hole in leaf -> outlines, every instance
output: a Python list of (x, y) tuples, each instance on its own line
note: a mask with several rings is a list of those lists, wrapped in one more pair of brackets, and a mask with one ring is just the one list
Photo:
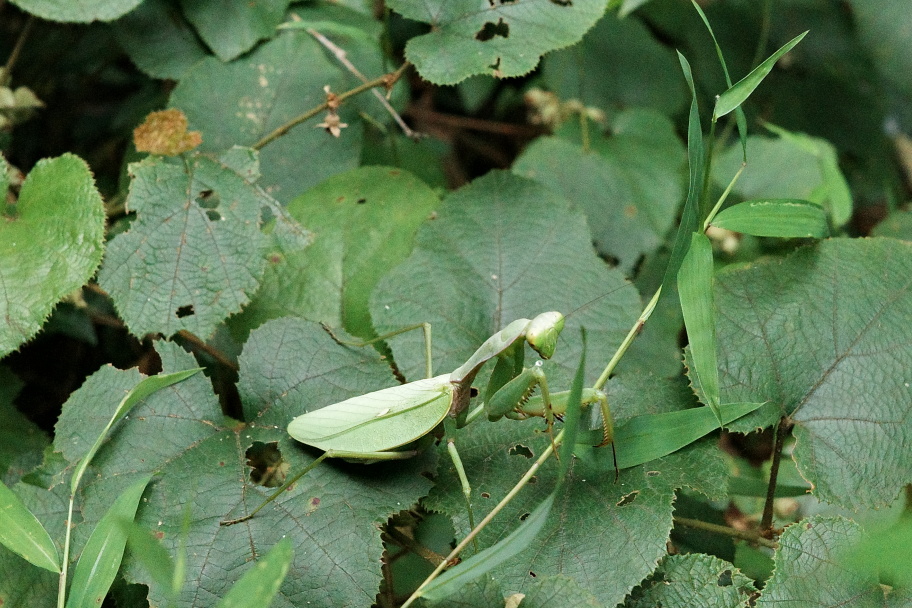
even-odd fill
[(529, 512), (527, 512), (520, 516), (520, 521), (524, 521), (532, 514)]
[(661, 474), (660, 471), (650, 471), (646, 472), (646, 474), (647, 477), (656, 477), (660, 475)]
[(482, 498), (490, 498), (490, 493), (486, 492), (483, 492), (480, 494)]
[(529, 479), (528, 484), (534, 484), (538, 482), (537, 476), (533, 476)]
[(534, 571), (530, 571), (529, 574), (530, 576), (534, 578), (537, 577), (536, 573)]
[(470, 398), (475, 398), (478, 396), (479, 392), (478, 388), (473, 386), (470, 389)]
[(717, 585), (721, 587), (725, 587), (733, 585), (732, 570), (724, 570), (719, 576), (717, 581)]
[(501, 17), (496, 24), (491, 22), (486, 22), (482, 28), (475, 34), (475, 39), (481, 41), (487, 41), (492, 39), (497, 36), (508, 38), (509, 34), (509, 25), (503, 21)]
[(281, 486), (284, 482), (290, 467), (284, 460), (276, 442), (265, 443), (256, 441), (246, 450), (247, 465), (251, 467), (250, 480), (255, 484), (270, 488)]
[(524, 456), (527, 458), (533, 458), (533, 454), (531, 450), (527, 447), (520, 444), (516, 444), (508, 451), (509, 455), (517, 455)]
[(616, 506), (621, 507), (627, 506), (635, 501), (639, 493), (639, 489), (626, 495), (621, 498), (616, 504)]
[(364, 204), (367, 202), (366, 198), (362, 198), (364, 197), (357, 199), (357, 204)]
[(218, 211), (212, 210), (206, 210), (206, 214), (209, 220), (215, 222), (215, 221), (219, 221), (223, 218), (222, 217)]
[(572, 0), (549, 0), (554, 4), (563, 7), (571, 7), (573, 4)]
[(177, 308), (175, 315), (179, 318), (184, 318), (190, 316), (194, 314), (194, 309), (193, 305), (185, 305)]
[(195, 200), (200, 207), (204, 209), (215, 209), (220, 204), (220, 196), (214, 191), (210, 189), (201, 191), (197, 196)]

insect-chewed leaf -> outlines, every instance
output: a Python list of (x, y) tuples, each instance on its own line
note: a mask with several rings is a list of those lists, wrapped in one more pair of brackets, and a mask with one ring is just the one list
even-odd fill
[(356, 452), (374, 452), (391, 450), (420, 438), (435, 428), (447, 414), (451, 403), (454, 388), (450, 381), (450, 373), (381, 390), (345, 400), (295, 418), (288, 426), (288, 433), (297, 441), (325, 450), (334, 450)]

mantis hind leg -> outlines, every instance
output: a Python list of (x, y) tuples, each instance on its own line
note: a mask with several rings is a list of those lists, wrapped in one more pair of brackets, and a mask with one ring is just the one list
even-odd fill
[(613, 419), (607, 397), (602, 391), (598, 391), (598, 400), (603, 422), (603, 441), (595, 447), (603, 447), (609, 444), (611, 445), (613, 460), (615, 471), (615, 482), (617, 482), (619, 477), (619, 471), (617, 463), (617, 457), (614, 440), (614, 428)]
[[(461, 483), (462, 489), (466, 504), (470, 529), (475, 529), (474, 515), (471, 502), (471, 486), (465, 471), (461, 458), (455, 445), (454, 433), (456, 428), (455, 421), (448, 417), (444, 422), (445, 434), (447, 449)], [(473, 538), (473, 546), (476, 553), (478, 553), (478, 548), (477, 541)]]
[(422, 329), (424, 334), (426, 365), (426, 379), (433, 378), (432, 353), (431, 323), (424, 322), (404, 327), (394, 331), (386, 333), (366, 341), (362, 341), (344, 340), (337, 336), (333, 329), (324, 323), (320, 323), (324, 330), (339, 344), (347, 346), (362, 347), (368, 346), (388, 339), (401, 334), (418, 329)]
[(417, 451), (387, 452), (367, 452), (361, 453), (329, 450), (325, 452), (284, 483), (251, 512), (243, 517), (229, 520), (223, 520), (219, 522), (220, 526), (229, 526), (246, 521), (252, 518), (265, 506), (276, 499), (286, 490), (327, 458), (353, 458), (363, 461), (395, 460), (411, 458), (416, 455)]

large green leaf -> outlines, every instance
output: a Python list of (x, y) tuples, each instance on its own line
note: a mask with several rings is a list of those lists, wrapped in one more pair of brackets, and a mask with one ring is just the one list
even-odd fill
[(168, 0), (144, 0), (141, 5), (112, 24), (112, 29), (117, 40), (140, 70), (155, 78), (165, 78), (179, 80), (192, 65), (209, 54), (190, 25), (186, 21), (178, 6)]
[[(795, 423), (795, 460), (803, 476), (814, 484), (818, 498), (853, 508), (889, 504), (903, 485), (912, 481), (912, 462), (908, 457), (912, 428), (907, 422), (912, 402), (908, 371), (912, 366), (912, 335), (908, 321), (912, 316), (912, 244), (888, 239), (834, 239), (800, 250), (784, 259), (728, 269), (716, 275), (717, 330), (722, 401), (770, 401), (772, 409)], [(745, 430), (773, 422), (759, 414), (747, 416), (739, 427)]]
[[(586, 105), (605, 109), (617, 107), (649, 107), (669, 116), (680, 110), (684, 104), (686, 90), (682, 85), (674, 52), (658, 42), (647, 27), (636, 17), (621, 19), (610, 13), (603, 16), (583, 38), (580, 44), (548, 55), (543, 60), (542, 75), (547, 87), (555, 92), (563, 99), (579, 99)], [(643, 78), (642, 74), (649, 74), (649, 78)]]
[(94, 0), (90, 2), (75, 2), (71, 0), (14, 0), (13, 4), (28, 12), (48, 20), (53, 21), (87, 23), (95, 20), (108, 21), (115, 19), (130, 11), (140, 4), (143, 0)]
[[(187, 115), (191, 128), (201, 131), (203, 139), (202, 151), (223, 151), (235, 145), (252, 145), (281, 125), (326, 101), (325, 85), (338, 94), (343, 91), (344, 76), (338, 67), (327, 58), (320, 44), (306, 32), (288, 31), (234, 62), (225, 64), (213, 57), (205, 59), (188, 71), (173, 92), (169, 103)], [(319, 119), (300, 125), (265, 147), (261, 153), (263, 176), (260, 183), (273, 197), (285, 202), (334, 173), (352, 168), (357, 164), (361, 146), (361, 126), (355, 115), (344, 105), (340, 111), (342, 122), (350, 124), (338, 139), (315, 127)]]
[(624, 604), (623, 608), (690, 608), (697, 605), (706, 608), (740, 608), (749, 606), (749, 601), (756, 592), (754, 582), (729, 563), (715, 557), (699, 554), (683, 555), (672, 555), (665, 559), (653, 575), (635, 590)]
[(912, 599), (911, 589), (899, 587), (886, 593), (873, 568), (859, 569), (850, 566), (849, 554), (864, 536), (859, 526), (850, 520), (839, 518), (814, 517), (796, 523), (788, 527), (780, 538), (780, 545), (775, 557), (776, 567), (759, 600), (758, 606), (780, 606), (784, 603), (830, 607), (870, 608), (907, 606)]
[(539, 138), (526, 149), (513, 166), (514, 172), (542, 183), (563, 194), (576, 206), (585, 211), (595, 245), (601, 254), (616, 259), (621, 270), (629, 274), (642, 256), (651, 253), (661, 245), (675, 218), (677, 208), (683, 197), (681, 173), (686, 153), (670, 121), (662, 115), (650, 110), (628, 110), (614, 118), (610, 137), (595, 137), (591, 144), (595, 153), (588, 153), (578, 146), (565, 140), (553, 137)]
[[(528, 550), (493, 573), (505, 594), (523, 592), (541, 576), (563, 575), (570, 578), (599, 600), (599, 605), (615, 605), (654, 568), (664, 554), (672, 519), (674, 488), (685, 484), (718, 497), (725, 496), (726, 467), (710, 441), (703, 441), (657, 461), (623, 470), (617, 483), (609, 448), (595, 448), (604, 458), (575, 458), (566, 482), (553, 507), (547, 524)], [(502, 421), (495, 424), (475, 423), (461, 430), (456, 440), (472, 486), (472, 502), (476, 518), (482, 517), (502, 498), (542, 451), (551, 448), (541, 422)], [(622, 426), (628, 418), (640, 414), (679, 410), (693, 400), (686, 387), (651, 377), (633, 376), (614, 380), (607, 386), (617, 425)], [(553, 462), (538, 471), (534, 484), (529, 484), (479, 536), (481, 547), (489, 546), (512, 532), (524, 517), (555, 488), (559, 469)], [(458, 538), (468, 532), (465, 505), (452, 465), (441, 460), (438, 483), (425, 503), (428, 508), (445, 512), (455, 519)], [(605, 576), (605, 568), (610, 566), (611, 576)], [(618, 444), (619, 456), (623, 455), (623, 446)]]
[[(88, 281), (97, 269), (102, 257), (105, 219), (103, 204), (87, 164), (76, 155), (66, 154), (58, 158), (39, 161), (29, 174), (22, 186), (17, 203), (8, 207), (0, 224), (0, 356), (11, 352), (37, 332), (59, 300)], [(6, 162), (0, 156), (0, 184), (6, 184)], [(1, 195), (6, 196), (6, 188), (2, 188)]]
[(133, 176), (127, 208), (138, 215), (128, 231), (117, 236), (111, 242), (98, 280), (111, 296), (120, 314), (133, 334), (161, 333), (168, 336), (185, 329), (205, 338), (212, 334), (219, 323), (230, 314), (238, 312), (255, 290), (266, 263), (264, 252), (266, 240), (260, 229), (261, 207), (270, 205), (271, 201), (255, 183), (257, 171), (256, 154), (238, 147), (217, 159), (198, 154), (183, 162), (154, 157), (130, 166)]
[[(208, 606), (224, 595), (264, 552), (285, 537), (292, 538), (295, 558), (273, 606), (290, 607), (306, 596), (313, 606), (368, 605), (373, 601), (381, 577), (378, 565), (382, 550), (379, 526), (390, 514), (410, 506), (429, 489), (425, 474), (433, 454), (387, 465), (322, 464), (296, 484), (294, 488), (243, 525), (220, 527), (218, 521), (250, 512), (271, 490), (251, 483), (246, 451), (252, 444), (276, 445), (293, 473), (317, 456), (289, 439), (284, 428), (292, 417), (307, 410), (395, 383), (388, 367), (374, 351), (340, 347), (319, 325), (288, 319), (273, 321), (253, 332), (241, 360), (241, 391), (248, 414), (257, 423), (246, 427), (225, 419), (205, 377), (199, 374), (147, 397), (116, 425), (92, 463), (96, 475), (85, 475), (82, 512), (87, 522), (97, 521), (115, 495), (144, 474), (159, 472), (147, 491), (136, 519), (141, 526), (154, 530), (170, 553), (176, 554), (184, 534), (187, 547), (186, 582), (177, 602), (187, 606)], [(107, 421), (107, 414), (97, 411), (97, 403), (109, 401), (133, 387), (139, 374), (106, 367), (94, 375), (69, 399), (57, 427), (57, 442), (71, 462), (82, 454)], [(142, 566), (127, 563), (127, 578), (150, 586), (150, 601), (162, 604), (169, 595)], [(165, 373), (195, 367), (193, 359), (172, 344), (159, 347)], [(190, 521), (184, 533), (185, 512)]]
[[(589, 230), (580, 211), (571, 211), (566, 200), (541, 184), (504, 172), (493, 172), (447, 197), (435, 221), (425, 223), (417, 233), (415, 249), (406, 261), (381, 280), (371, 299), (371, 314), (379, 334), (417, 323), (430, 322), (433, 328), (434, 367), (437, 372), (452, 371), (462, 364), (486, 339), (512, 321), (552, 310), (570, 314), (553, 360), (545, 365), (567, 383), (558, 388), (567, 388), (580, 356), (579, 326), (586, 326), (590, 333), (589, 376), (595, 379), (639, 314), (639, 298), (634, 288), (626, 284), (620, 272), (608, 269), (592, 249)], [(398, 368), (411, 380), (425, 376), (421, 332), (411, 332), (389, 339)]]
[(405, 50), (407, 59), (415, 65), (422, 77), (436, 84), (454, 84), (472, 75), (488, 74), (500, 77), (512, 77), (527, 74), (535, 68), (542, 54), (577, 43), (603, 14), (607, 0), (576, 0), (569, 2), (546, 0), (517, 0), (510, 2), (480, 3), (474, 0), (389, 0), (389, 7), (406, 17), (431, 24), (432, 32), (409, 40)]
[(408, 172), (387, 167), (364, 167), (332, 177), (293, 200), (287, 207), (288, 213), (314, 233), (314, 243), (303, 251), (285, 251), (279, 243), (269, 256), (269, 264), (260, 289), (251, 303), (235, 322), (250, 329), (269, 319), (289, 315), (320, 321), (336, 327), (342, 325), (351, 333), (367, 338), (373, 332), (368, 311), (368, 297), (377, 281), (410, 253), (417, 227), (429, 217), (439, 202), (439, 197), (427, 186)]
[(283, 17), (290, 0), (260, 0), (256, 2), (245, 0), (224, 0), (201, 2), (197, 0), (181, 0), (181, 5), (187, 19), (195, 28), (202, 39), (222, 61), (229, 61), (252, 48), (257, 41), (272, 36)]

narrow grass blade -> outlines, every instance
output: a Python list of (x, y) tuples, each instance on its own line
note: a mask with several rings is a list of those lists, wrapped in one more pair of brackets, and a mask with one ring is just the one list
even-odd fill
[(467, 583), (489, 572), (501, 564), (509, 560), (529, 546), (544, 526), (554, 502), (557, 493), (552, 493), (509, 535), (494, 545), (476, 554), (440, 575), (423, 590), (420, 595), (432, 601), (438, 601), (448, 597), (458, 597), (459, 590)]
[(139, 382), (124, 398), (120, 403), (111, 419), (88, 452), (79, 463), (71, 479), (71, 493), (75, 494), (82, 476), (113, 425), (129, 412), (139, 402), (161, 389), (181, 381), (197, 373), (202, 367), (168, 374), (161, 374), (148, 377)]
[[(713, 30), (705, 14), (700, 6), (695, 0), (691, 0), (692, 4), (705, 25), (712, 39), (725, 77), (726, 84), (730, 89), (732, 86), (732, 81), (721, 49), (716, 38)], [(736, 122), (739, 134), (739, 138), (742, 146), (743, 158), (746, 163), (747, 147), (747, 127), (746, 118), (743, 109), (739, 106), (736, 110)]]
[(678, 290), (694, 368), (691, 372), (697, 376), (708, 405), (717, 417), (720, 427), (722, 422), (719, 412), (720, 397), (716, 348), (715, 310), (713, 295), (713, 262), (712, 247), (708, 237), (695, 231), (692, 235), (690, 248), (682, 264), (678, 277)]
[[(616, 430), (615, 437), (617, 452), (618, 467), (622, 469), (640, 465), (665, 456), (683, 448), (719, 428), (718, 418), (708, 407), (698, 407), (682, 411), (633, 417)], [(720, 413), (723, 423), (727, 424), (761, 407), (764, 403), (733, 403), (720, 405)], [(590, 449), (592, 456), (604, 460), (604, 470), (614, 469), (610, 454), (605, 455), (606, 450)]]
[(700, 222), (699, 211), (699, 199), (703, 185), (705, 153), (696, 92), (690, 65), (684, 56), (679, 52), (678, 57), (686, 80), (692, 95), (688, 124), (688, 148), (689, 182), (688, 192), (672, 251), (663, 280), (662, 297), (668, 297), (673, 291), (670, 287), (676, 279), (678, 271), (690, 245), (691, 234), (699, 229)]
[(285, 538), (277, 544), (250, 570), (234, 585), (216, 606), (216, 608), (268, 608), (288, 572), (293, 556), (292, 544), (289, 538)]
[(14, 492), (0, 480), (0, 543), (32, 564), (55, 573), (60, 573), (60, 559), (56, 547), (46, 530)]
[(737, 108), (743, 103), (770, 72), (777, 61), (801, 41), (808, 32), (805, 31), (784, 45), (737, 83), (732, 86), (717, 98), (713, 116), (715, 120), (727, 114)]
[(712, 221), (713, 226), (756, 236), (795, 238), (807, 237), (814, 238), (825, 238), (829, 233), (825, 212), (821, 207), (807, 201), (794, 199), (758, 199), (744, 202), (722, 210)]
[(139, 502), (151, 476), (144, 476), (125, 490), (114, 502), (107, 512), (97, 524), (83, 550), (75, 569), (66, 608), (96, 608), (101, 605), (120, 567), (128, 536), (119, 522), (124, 519), (131, 520), (135, 517)]

